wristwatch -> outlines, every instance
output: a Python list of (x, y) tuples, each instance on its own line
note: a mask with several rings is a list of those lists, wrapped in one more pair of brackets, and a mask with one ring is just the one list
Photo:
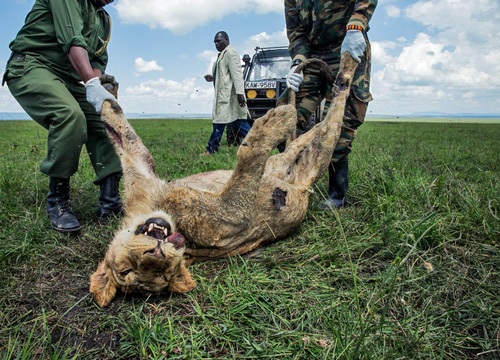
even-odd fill
[(293, 66), (297, 66), (303, 63), (303, 61), (299, 59), (296, 59), (292, 61), (291, 64), (290, 68), (295, 67)]

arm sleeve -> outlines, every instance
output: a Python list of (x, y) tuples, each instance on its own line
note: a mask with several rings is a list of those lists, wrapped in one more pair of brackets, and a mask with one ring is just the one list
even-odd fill
[(94, 68), (99, 69), (104, 75), (106, 67), (108, 63), (108, 50), (107, 46), (109, 41), (111, 37), (111, 18), (107, 12), (101, 9), (101, 18), (102, 24), (104, 31), (107, 35), (101, 36), (106, 39), (106, 46), (103, 51), (96, 55), (97, 53), (93, 55), (89, 54), (91, 66)]
[(108, 54), (106, 49), (103, 53), (98, 56), (94, 56), (90, 61), (92, 68), (94, 68), (99, 69), (104, 75), (108, 61)]
[(88, 46), (82, 34), (83, 24), (81, 4), (76, 0), (50, 0), (49, 6), (52, 13), (54, 24), (54, 28), (57, 40), (61, 46), (64, 53), (68, 53), (70, 48), (73, 46), (79, 46), (84, 48), (88, 51)]
[(305, 61), (309, 57), (310, 51), (310, 46), (308, 36), (306, 30), (302, 25), (299, 14), (299, 10), (297, 7), (295, 0), (285, 0), (285, 16), (287, 35), (289, 42), (289, 52), (292, 60), (301, 59), (299, 60)]
[(235, 51), (229, 51), (227, 55), (229, 56), (228, 61), (230, 75), (231, 77), (237, 94), (245, 94), (243, 80), (243, 75), (241, 65), (241, 60), (239, 54)]
[(367, 32), (369, 28), (368, 24), (371, 19), (375, 9), (378, 3), (378, 0), (356, 0), (355, 5), (354, 12), (350, 18), (347, 25), (358, 25), (362, 27)]

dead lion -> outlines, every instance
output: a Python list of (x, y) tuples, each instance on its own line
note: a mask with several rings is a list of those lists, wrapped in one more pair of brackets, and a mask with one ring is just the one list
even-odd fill
[(98, 306), (107, 307), (118, 291), (148, 293), (166, 290), (178, 293), (187, 293), (196, 286), (186, 266), (190, 262), (202, 258), (213, 258), (246, 253), (261, 245), (284, 237), (301, 224), (307, 211), (310, 188), (326, 171), (340, 133), (346, 100), (357, 63), (345, 52), (336, 81), (337, 95), (326, 118), (307, 133), (288, 143), (285, 152), (270, 156), (271, 151), (279, 144), (293, 138), (296, 130), (296, 111), (293, 105), (283, 105), (271, 110), (256, 121), (238, 151), (236, 168), (232, 171), (212, 171), (169, 182), (161, 180), (156, 174), (153, 158), (124, 116), (119, 104), (106, 101), (102, 110), (102, 117), (123, 166), (125, 216), (120, 229), (114, 237), (104, 258), (90, 279), (90, 289)]

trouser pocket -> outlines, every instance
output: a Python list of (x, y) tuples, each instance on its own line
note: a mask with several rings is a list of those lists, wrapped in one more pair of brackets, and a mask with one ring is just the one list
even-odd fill
[(7, 82), (12, 79), (20, 77), (25, 73), (25, 66), (26, 62), (25, 61), (26, 55), (13, 52), (10, 57), (7, 63), (2, 80), (2, 86)]

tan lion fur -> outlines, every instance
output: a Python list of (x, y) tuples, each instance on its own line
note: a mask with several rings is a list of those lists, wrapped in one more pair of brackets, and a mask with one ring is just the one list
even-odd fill
[[(308, 132), (292, 141), (296, 130), (296, 110), (293, 105), (283, 105), (271, 110), (256, 121), (237, 152), (237, 163), (234, 171), (214, 171), (168, 182), (157, 177), (153, 158), (125, 117), (121, 108), (116, 102), (105, 101), (101, 116), (107, 126), (109, 135), (121, 160), (123, 171), (125, 216), (103, 260), (91, 278), (90, 290), (99, 306), (107, 306), (115, 296), (117, 291), (147, 293), (166, 290), (179, 293), (188, 292), (196, 286), (187, 268), (187, 264), (198, 259), (214, 258), (246, 253), (261, 245), (284, 237), (300, 225), (306, 214), (311, 186), (326, 172), (334, 148), (340, 134), (344, 110), (356, 64), (348, 54), (344, 54), (336, 81), (337, 95), (325, 119)], [(171, 226), (169, 233), (177, 239), (184, 236), (185, 243), (156, 240), (143, 231), (148, 218), (160, 218)], [(272, 149), (287, 140), (285, 152), (270, 156)]]

